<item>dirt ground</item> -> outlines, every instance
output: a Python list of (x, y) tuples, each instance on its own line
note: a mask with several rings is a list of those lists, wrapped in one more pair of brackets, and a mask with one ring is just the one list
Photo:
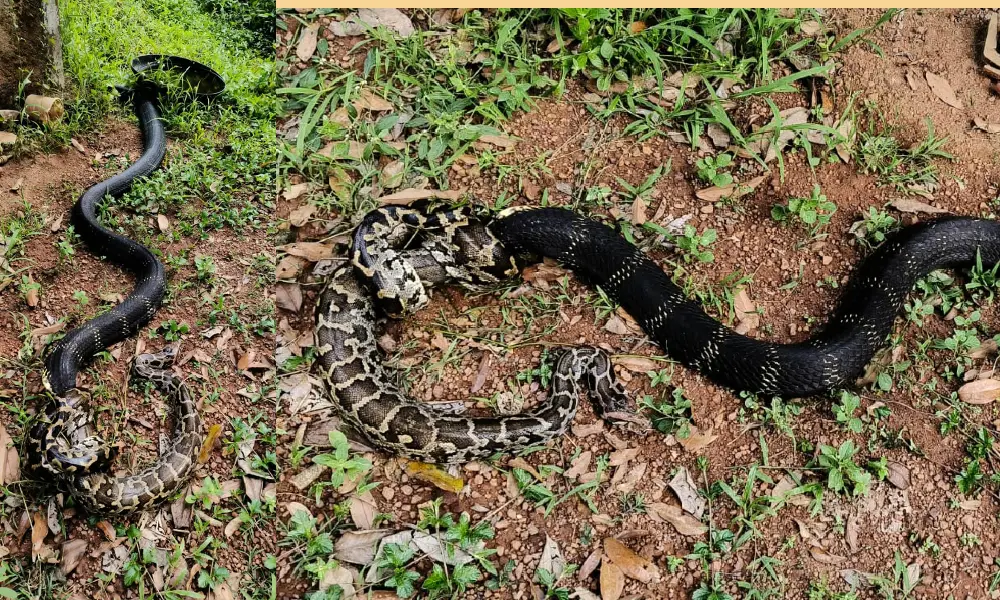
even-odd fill
[(26, 0), (9, 3), (4, 3), (0, 8), (0, 108), (12, 108), (21, 81), (30, 76), (31, 81), (26, 93), (35, 93), (45, 81), (49, 58), (49, 48), (43, 22), (42, 0)]
[[(78, 386), (92, 394), (91, 403), (101, 411), (104, 436), (113, 433), (121, 449), (116, 468), (132, 470), (156, 458), (160, 437), (170, 435), (174, 421), (167, 404), (156, 392), (145, 401), (128, 383), (130, 358), (143, 351), (157, 351), (168, 343), (153, 330), (172, 319), (190, 326), (182, 336), (176, 368), (200, 402), (205, 431), (218, 427), (220, 435), (208, 448), (207, 458), (178, 499), (130, 522), (141, 534), (140, 547), (157, 548), (151, 569), (162, 579), (195, 577), (201, 568), (186, 555), (168, 565), (166, 552), (180, 543), (194, 548), (201, 539), (192, 533), (192, 511), (201, 509), (221, 518), (253, 497), (273, 494), (273, 485), (255, 477), (234, 477), (240, 457), (222, 449), (222, 442), (233, 435), (233, 415), (273, 424), (273, 412), (261, 395), (272, 352), (266, 337), (251, 335), (243, 326), (253, 318), (251, 312), (235, 321), (210, 314), (213, 307), (205, 298), (224, 295), (227, 305), (250, 310), (260, 306), (259, 278), (267, 273), (253, 271), (252, 256), (271, 251), (263, 237), (243, 236), (226, 229), (199, 239), (171, 234), (183, 217), (167, 212), (169, 227), (144, 241), (166, 258), (183, 254), (209, 256), (217, 267), (213, 285), (197, 281), (193, 260), (168, 266), (168, 300), (142, 334), (112, 347), (109, 360), (99, 360), (78, 379)], [(118, 171), (142, 152), (140, 133), (134, 123), (111, 119), (101, 128), (75, 141), (80, 146), (12, 161), (0, 168), (0, 221), (30, 214), (43, 220), (41, 231), (26, 242), (23, 255), (7, 265), (19, 275), (0, 297), (0, 353), (6, 360), (2, 380), (5, 409), (0, 421), (12, 435), (17, 435), (16, 406), (31, 412), (42, 407), (39, 352), (58, 319), (70, 315), (62, 330), (68, 330), (90, 317), (98, 306), (119, 301), (133, 287), (132, 277), (89, 253), (79, 242), (72, 258), (61, 258), (55, 247), (70, 224), (70, 210), (84, 189)], [(67, 593), (86, 598), (102, 588), (109, 597), (133, 597), (136, 588), (122, 589), (120, 575), (124, 559), (136, 551), (121, 519), (100, 520), (61, 507), (66, 498), (27, 470), (19, 487), (22, 497), (6, 497), (2, 539), (4, 554), (37, 556), (38, 565), (69, 556)], [(236, 590), (247, 567), (247, 548), (256, 548), (262, 553), (251, 561), (259, 566), (264, 554), (275, 551), (273, 533), (257, 530), (230, 532), (234, 547), (218, 550), (214, 567), (225, 567), (231, 573), (231, 588)], [(201, 486), (205, 477), (215, 477), (223, 488), (210, 509), (185, 502), (185, 496)], [(30, 308), (17, 286), (22, 274), (41, 285), (38, 305)], [(45, 537), (32, 540), (47, 512), (51, 516)], [(83, 290), (90, 299), (82, 309), (75, 295)], [(157, 231), (160, 224), (151, 218), (149, 231)], [(19, 354), (24, 347), (34, 349), (25, 356)]]
[[(733, 272), (754, 275), (747, 295), (764, 312), (754, 336), (781, 342), (804, 340), (835, 304), (840, 290), (819, 283), (829, 280), (844, 282), (865, 252), (847, 231), (868, 207), (881, 207), (900, 194), (858, 171), (856, 164), (827, 164), (810, 171), (801, 153), (789, 156), (783, 182), (774, 171), (736, 210), (698, 200), (694, 163), (700, 156), (684, 145), (662, 138), (641, 142), (621, 134), (626, 120), (597, 121), (583, 108), (585, 89), (574, 86), (561, 100), (541, 99), (533, 110), (506, 123), (505, 133), (520, 139), (504, 163), (527, 166), (544, 153), (546, 170), (498, 181), (496, 172), (462, 164), (451, 168), (450, 184), (488, 205), (503, 194), (516, 196), (516, 204), (536, 204), (543, 191), (554, 206), (571, 202), (570, 190), (585, 176), (586, 185), (619, 189), (618, 177), (635, 186), (669, 159), (673, 167), (652, 192), (648, 215), (663, 224), (687, 214), (697, 229), (714, 228), (719, 232), (714, 261), (688, 267), (692, 280), (713, 283)], [(499, 562), (517, 560), (511, 585), (494, 593), (475, 586), (467, 598), (532, 598), (532, 578), (548, 537), (556, 541), (567, 561), (582, 566), (604, 537), (613, 536), (659, 566), (664, 576), (655, 583), (627, 580), (622, 598), (689, 598), (704, 576), (697, 560), (684, 560), (673, 574), (664, 567), (667, 556), (687, 556), (701, 538), (685, 536), (651, 514), (629, 514), (618, 502), (621, 492), (639, 492), (649, 502), (669, 501), (673, 494), (667, 485), (679, 465), (696, 474), (698, 457), (707, 458), (707, 481), (745, 479), (745, 467), (761, 461), (763, 439), (774, 478), (809, 461), (788, 436), (740, 422), (743, 399), (676, 365), (671, 380), (692, 402), (694, 424), (718, 437), (694, 453), (661, 433), (609, 430), (584, 402), (572, 434), (525, 458), (529, 464), (571, 467), (575, 450), (619, 457), (598, 497), (598, 514), (576, 499), (563, 503), (549, 517), (519, 494), (503, 471), (478, 463), (457, 470), (467, 484), (460, 494), (445, 493), (407, 474), (404, 462), (373, 452), (376, 511), (392, 515), (391, 527), (402, 529), (419, 521), (419, 506), (443, 494), (446, 509), (489, 518), (495, 528)], [(864, 498), (825, 496), (822, 513), (812, 517), (807, 507), (793, 504), (759, 524), (760, 538), (710, 565), (727, 583), (744, 579), (761, 556), (779, 558), (784, 597), (802, 598), (811, 582), (829, 581), (832, 589), (846, 590), (845, 579), (864, 573), (891, 573), (895, 550), (922, 575), (912, 598), (987, 598), (1000, 542), (999, 502), (989, 493), (970, 503), (956, 489), (953, 476), (963, 465), (964, 447), (959, 437), (940, 435), (933, 408), (918, 393), (894, 391), (883, 395), (861, 388), (862, 409), (879, 402), (891, 407), (890, 427), (903, 428), (925, 454), (881, 448), (877, 452), (909, 473), (905, 484), (876, 483)], [(941, 185), (928, 202), (959, 215), (990, 215), (1000, 191), (1000, 137), (975, 129), (972, 120), (1000, 115), (1000, 99), (980, 70), (979, 50), (987, 11), (908, 10), (871, 36), (885, 53), (884, 59), (862, 44), (848, 49), (834, 78), (833, 97), (840, 111), (854, 92), (875, 103), (907, 143), (923, 139), (928, 118), (956, 160), (942, 163)], [(487, 382), (473, 395), (486, 397), (503, 390), (517, 372), (538, 365), (539, 346), (491, 357), (458, 335), (458, 357), (438, 371), (409, 370), (410, 393), (423, 400), (467, 398), (485, 364)], [(386, 329), (397, 347), (414, 340), (402, 353), (404, 366), (442, 359), (440, 332), (498, 325), (504, 304), (489, 296), (472, 298), (456, 290), (445, 290), (416, 318)], [(526, 336), (550, 329), (545, 344), (598, 344), (618, 355), (659, 357), (660, 351), (636, 329), (611, 334), (589, 304), (571, 303), (534, 321)], [(807, 196), (816, 183), (837, 207), (827, 239), (802, 245), (802, 234), (772, 220), (771, 207), (793, 196)], [(794, 438), (835, 445), (853, 436), (835, 424), (826, 400), (806, 400), (794, 426)], [(898, 323), (899, 344), (908, 354), (929, 330), (945, 337), (953, 324), (932, 316), (923, 329)], [(881, 11), (829, 11), (829, 21), (842, 32), (872, 23)], [(924, 80), (926, 70), (949, 80), (964, 108), (956, 109), (937, 99)], [(619, 364), (618, 371), (631, 395), (655, 394), (647, 380)], [(284, 313), (294, 331), (308, 331), (315, 293), (312, 287), (299, 314)], [(279, 487), (279, 504), (298, 502), (323, 510), (286, 482)], [(599, 590), (598, 570), (563, 582), (564, 586)], [(735, 514), (730, 502), (723, 502), (712, 516), (714, 524), (726, 525)], [(997, 408), (986, 406), (981, 422), (996, 428)], [(357, 39), (331, 44), (331, 56), (348, 60), (340, 54)], [(290, 432), (310, 421), (293, 416), (281, 422)], [(524, 395), (545, 397), (536, 384), (523, 385)], [(279, 219), (300, 204), (295, 200), (279, 205)], [(996, 331), (996, 311), (986, 308), (983, 319)], [(568, 297), (587, 295), (587, 289), (574, 281)], [(781, 105), (803, 105), (806, 100), (791, 94)], [(303, 589), (289, 582), (286, 597), (296, 597)], [(879, 597), (874, 589), (862, 587), (859, 597)], [(905, 223), (916, 221), (914, 214), (895, 215)], [(771, 486), (757, 485), (754, 494), (767, 494)], [(781, 287), (796, 277), (800, 283), (791, 290)], [(733, 582), (725, 589), (741, 598)], [(852, 437), (863, 448), (864, 436)], [(941, 382), (950, 392), (957, 384)]]

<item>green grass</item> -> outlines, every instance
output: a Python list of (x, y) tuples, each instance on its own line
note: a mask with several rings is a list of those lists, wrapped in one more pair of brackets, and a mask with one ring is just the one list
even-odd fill
[[(500, 9), (492, 13), (473, 9), (457, 22), (446, 26), (432, 25), (403, 40), (379, 27), (352, 50), (364, 59), (360, 72), (349, 71), (327, 58), (328, 46), (321, 41), (309, 67), (283, 81), (278, 91), (283, 116), (300, 118), (280, 140), (279, 181), (292, 171), (339, 182), (320, 205), (352, 214), (368, 210), (381, 190), (379, 157), (404, 163), (406, 181), (425, 179), (446, 190), (450, 166), (481, 136), (499, 133), (496, 126), (516, 113), (530, 110), (536, 97), (563, 93), (572, 79), (589, 79), (611, 95), (596, 114), (603, 119), (622, 112), (635, 119), (625, 132), (641, 138), (664, 133), (666, 124), (685, 131), (693, 142), (713, 122), (731, 134), (736, 145), (751, 151), (760, 139), (778, 136), (785, 127), (780, 121), (751, 135), (742, 133), (714, 90), (723, 79), (741, 88), (730, 95), (738, 101), (777, 92), (796, 91), (795, 82), (827, 72), (830, 54), (864, 38), (860, 30), (839, 41), (827, 33), (801, 34), (802, 23), (819, 18), (813, 10), (800, 10), (787, 17), (777, 10), (597, 9)], [(660, 90), (676, 89), (681, 83), (670, 76), (676, 71), (689, 74), (694, 97), (682, 93), (669, 103), (658, 96)], [(357, 107), (360, 97), (385, 100), (393, 109), (371, 114)], [(809, 67), (789, 74), (778, 73), (777, 65), (792, 57)], [(836, 137), (832, 129), (809, 123), (787, 127), (803, 133), (810, 127)], [(286, 10), (280, 12), (307, 25), (313, 17)], [(709, 86), (697, 84), (701, 77), (713, 83)], [(325, 156), (316, 152), (324, 147), (332, 150)]]
[(857, 128), (857, 139), (853, 141), (854, 156), (864, 172), (875, 175), (880, 185), (893, 186), (899, 191), (930, 196), (939, 185), (939, 169), (937, 161), (955, 159), (944, 148), (949, 139), (936, 135), (933, 123), (929, 118), (925, 122), (927, 132), (926, 137), (911, 144), (899, 138), (898, 127), (887, 120), (874, 104), (866, 104), (857, 114), (849, 109), (848, 114), (866, 123)]

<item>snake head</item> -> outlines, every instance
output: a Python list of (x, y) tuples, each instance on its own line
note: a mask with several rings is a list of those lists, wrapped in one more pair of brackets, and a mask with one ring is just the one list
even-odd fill
[(153, 353), (146, 353), (136, 356), (133, 361), (133, 368), (140, 377), (148, 378), (153, 372), (169, 370), (176, 358), (178, 351), (178, 346), (173, 344), (166, 347), (159, 352)]
[(55, 399), (51, 408), (38, 420), (31, 434), (32, 449), (38, 456), (37, 464), (54, 475), (78, 474), (108, 467), (116, 454), (117, 448), (108, 446), (102, 439), (94, 434), (89, 415), (85, 408), (87, 401), (86, 395), (76, 389), (72, 389)]

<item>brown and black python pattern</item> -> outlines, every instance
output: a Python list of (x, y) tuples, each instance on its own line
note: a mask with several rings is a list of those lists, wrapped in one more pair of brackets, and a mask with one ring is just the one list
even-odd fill
[[(527, 413), (507, 416), (470, 417), (460, 413), (451, 402), (445, 407), (409, 400), (389, 378), (375, 340), (376, 300), (392, 314), (410, 313), (428, 302), (427, 287), (451, 282), (473, 287), (492, 282), (516, 269), (514, 262), (494, 241), (486, 228), (454, 213), (437, 213), (428, 217), (412, 209), (389, 208), (370, 213), (356, 232), (352, 264), (337, 269), (322, 292), (315, 316), (320, 371), (341, 417), (376, 447), (391, 453), (433, 463), (459, 463), (542, 444), (565, 433), (577, 411), (581, 382), (585, 382), (590, 397), (602, 416), (624, 411), (628, 403), (621, 385), (616, 381), (609, 356), (597, 348), (577, 348), (563, 351), (554, 364), (552, 391), (546, 401)], [(416, 249), (401, 249), (414, 234), (427, 234)], [(367, 279), (375, 289), (374, 295), (358, 279)]]
[[(132, 370), (135, 377), (153, 382), (158, 390), (174, 405), (175, 427), (168, 446), (152, 464), (130, 475), (117, 476), (96, 469), (65, 472), (56, 472), (57, 477), (68, 479), (68, 488), (75, 500), (90, 512), (101, 514), (124, 513), (147, 508), (169, 497), (186, 482), (195, 464), (203, 441), (202, 426), (197, 404), (183, 380), (170, 369), (177, 350), (172, 347), (155, 354), (144, 354), (135, 358)], [(71, 407), (65, 407), (61, 413), (65, 445), (77, 448), (81, 440), (96, 439), (93, 429), (91, 414), (79, 403)]]

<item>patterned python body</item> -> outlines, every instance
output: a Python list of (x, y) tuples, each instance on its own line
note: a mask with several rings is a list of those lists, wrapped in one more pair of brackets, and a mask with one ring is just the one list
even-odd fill
[[(427, 217), (406, 209), (379, 209), (367, 215), (355, 235), (351, 266), (336, 271), (322, 295), (317, 314), (317, 332), (324, 378), (344, 418), (378, 448), (432, 462), (457, 463), (546, 441), (564, 432), (576, 409), (576, 381), (586, 378), (599, 405), (620, 408), (625, 400), (605, 354), (591, 350), (571, 351), (557, 363), (552, 396), (535, 411), (514, 417), (466, 418), (405, 398), (389, 380), (381, 364), (374, 333), (375, 307), (368, 286), (388, 314), (411, 312), (427, 302), (425, 287), (455, 280), (469, 286), (468, 274), (500, 267), (507, 272), (513, 256), (552, 257), (618, 302), (669, 355), (720, 384), (734, 389), (786, 396), (807, 396), (852, 382), (884, 344), (905, 297), (917, 280), (935, 269), (973, 265), (979, 253), (985, 266), (1000, 262), (1000, 223), (961, 217), (943, 218), (904, 228), (885, 242), (856, 271), (828, 325), (809, 340), (791, 344), (770, 343), (739, 335), (713, 318), (685, 294), (655, 262), (609, 227), (560, 208), (506, 209), (487, 226), (463, 216)], [(441, 230), (420, 240), (412, 230), (428, 226)], [(471, 265), (462, 263), (470, 254), (479, 257)], [(394, 248), (401, 243), (414, 250)], [(460, 232), (466, 240), (456, 244)]]
[(198, 448), (191, 443), (201, 436), (198, 410), (182, 382), (165, 383), (165, 375), (156, 373), (155, 363), (172, 360), (171, 352), (140, 359), (137, 373), (157, 379), (176, 400), (179, 408), (178, 425), (169, 450), (150, 468), (138, 475), (118, 478), (96, 472), (109, 467), (114, 452), (94, 432), (82, 399), (76, 388), (77, 373), (96, 355), (114, 344), (133, 336), (152, 320), (164, 297), (167, 281), (163, 265), (149, 249), (136, 242), (103, 227), (98, 221), (97, 210), (107, 197), (117, 198), (127, 192), (135, 180), (148, 175), (161, 165), (166, 149), (166, 135), (156, 102), (156, 88), (142, 84), (130, 91), (143, 137), (143, 155), (124, 171), (87, 189), (74, 207), (72, 220), (75, 230), (91, 251), (134, 275), (136, 279), (133, 291), (115, 307), (69, 332), (52, 347), (46, 358), (43, 382), (53, 401), (28, 434), (29, 463), (45, 470), (67, 485), (71, 494), (82, 504), (97, 512), (124, 512), (163, 500), (184, 481)]
[[(411, 401), (387, 377), (376, 342), (374, 300), (354, 274), (353, 267), (379, 281), (377, 298), (392, 314), (410, 313), (428, 302), (424, 286), (453, 282), (472, 287), (497, 280), (497, 272), (510, 273), (514, 263), (496, 244), (483, 226), (453, 212), (427, 218), (416, 211), (392, 208), (369, 214), (357, 231), (353, 266), (340, 267), (332, 276), (319, 300), (316, 330), (321, 372), (342, 418), (378, 448), (427, 462), (458, 463), (537, 445), (563, 434), (577, 411), (580, 382), (585, 382), (591, 398), (601, 415), (620, 411), (627, 402), (622, 387), (616, 382), (609, 357), (598, 349), (580, 348), (563, 352), (554, 365), (553, 388), (549, 398), (529, 413), (508, 416), (470, 417), (461, 414), (461, 404), (437, 405)], [(391, 248), (407, 238), (414, 228), (431, 230), (420, 249), (398, 252)]]
[[(153, 382), (158, 390), (165, 395), (174, 406), (175, 418), (174, 432), (166, 450), (160, 454), (157, 460), (138, 472), (130, 475), (114, 476), (104, 472), (92, 472), (79, 475), (75, 478), (73, 489), (74, 497), (89, 511), (101, 513), (124, 513), (147, 508), (170, 496), (186, 482), (195, 464), (195, 460), (203, 442), (202, 425), (196, 401), (183, 381), (170, 369), (177, 349), (169, 348), (159, 353), (139, 355), (134, 361), (132, 373), (139, 378)], [(81, 423), (75, 426), (75, 435), (85, 438), (93, 435), (88, 418), (87, 424)]]

